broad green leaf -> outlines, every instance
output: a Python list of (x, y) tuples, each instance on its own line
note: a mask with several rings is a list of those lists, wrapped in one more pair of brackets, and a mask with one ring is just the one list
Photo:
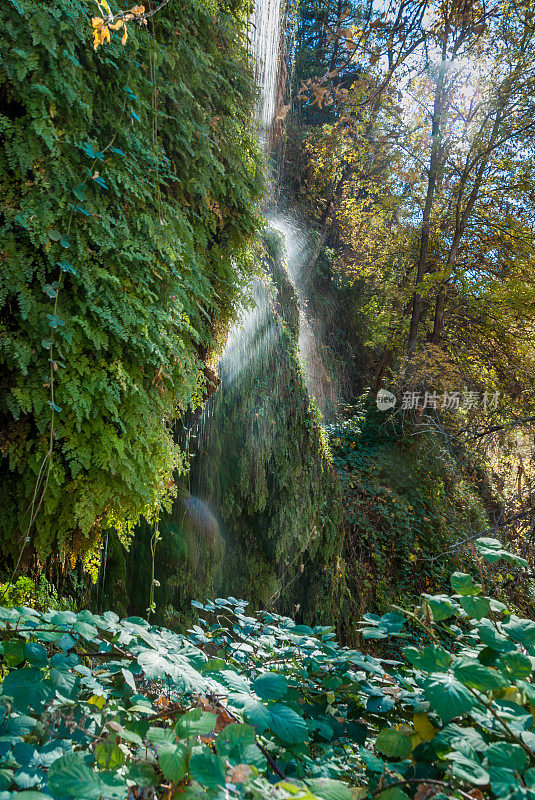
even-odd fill
[(227, 725), (218, 733), (215, 744), (218, 754), (224, 757), (231, 758), (235, 758), (241, 754), (248, 745), (255, 744), (256, 740), (255, 730), (249, 725), (239, 723)]
[(434, 710), (445, 723), (471, 709), (477, 701), (465, 686), (451, 674), (442, 674), (436, 673), (423, 682), (425, 696)]
[(209, 787), (224, 786), (225, 782), (225, 774), (222, 759), (206, 749), (202, 752), (194, 753), (191, 758), (190, 765), (190, 775), (203, 786)]
[(489, 647), (499, 652), (508, 652), (515, 651), (516, 648), (512, 641), (506, 636), (498, 632), (494, 626), (490, 621), (483, 621), (478, 627), (479, 636), (482, 642)]
[(318, 778), (314, 779), (309, 779), (307, 783), (313, 795), (322, 798), (322, 800), (352, 800), (352, 795), (351, 790), (348, 785), (340, 781), (327, 778)]
[(3, 684), (3, 693), (13, 698), (16, 709), (20, 711), (25, 711), (32, 707), (39, 714), (46, 704), (54, 695), (54, 689), (50, 681), (43, 679), (43, 671), (33, 668), (22, 668), (10, 672), (6, 677)]
[(489, 773), (476, 761), (458, 752), (454, 752), (447, 757), (452, 761), (453, 774), (460, 780), (478, 786), (483, 786), (489, 783)]
[(271, 720), (269, 727), (280, 739), (290, 744), (295, 744), (305, 742), (308, 737), (308, 730), (304, 719), (288, 706), (280, 704), (275, 704), (269, 708)]
[(188, 749), (184, 744), (180, 743), (175, 745), (163, 746), (158, 750), (158, 759), (159, 765), (165, 777), (174, 782), (180, 781), (187, 774), (189, 753)]
[(199, 708), (188, 711), (180, 717), (175, 727), (176, 734), (181, 738), (186, 738), (190, 736), (202, 735), (206, 735), (214, 730), (217, 722), (217, 715), (212, 713), (203, 711)]
[(453, 591), (458, 594), (466, 596), (474, 596), (480, 594), (482, 590), (481, 585), (476, 583), (471, 575), (459, 572), (454, 572), (450, 577), (450, 581)]
[(261, 675), (252, 682), (252, 687), (256, 693), (264, 700), (278, 700), (285, 696), (288, 689), (288, 680), (282, 675), (275, 672), (268, 672)]
[(19, 639), (14, 639), (3, 642), (3, 656), (6, 663), (9, 667), (14, 667), (20, 665), (25, 659), (24, 648), (25, 650), (25, 642)]
[(26, 642), (24, 645), (24, 656), (27, 662), (33, 666), (41, 668), (46, 666), (48, 663), (48, 657), (46, 649), (41, 644), (34, 642)]
[(532, 620), (520, 618), (512, 614), (508, 621), (502, 625), (503, 630), (510, 638), (528, 648), (535, 647), (535, 624)]
[(242, 709), (246, 720), (256, 729), (257, 733), (261, 734), (271, 725), (271, 716), (266, 706), (256, 698), (243, 694), (229, 696), (229, 700), (238, 708)]
[(505, 653), (496, 661), (495, 666), (512, 680), (523, 679), (529, 677), (532, 671), (532, 665), (529, 657), (521, 653), (514, 652), (512, 653)]
[(410, 647), (404, 648), (403, 653), (409, 662), (418, 669), (428, 672), (438, 672), (447, 671), (451, 662), (451, 655), (443, 647), (435, 645), (428, 645), (421, 650), (414, 647)]
[(456, 678), (461, 681), (464, 685), (476, 689), (486, 691), (490, 691), (508, 686), (510, 682), (498, 671), (485, 666), (478, 661), (474, 659), (463, 657), (454, 662), (453, 669)]
[(487, 758), (489, 765), (514, 770), (521, 772), (528, 766), (528, 759), (526, 754), (520, 745), (512, 743), (502, 742), (494, 742), (489, 745), (485, 754)]
[(74, 753), (57, 759), (50, 768), (47, 780), (48, 786), (53, 795), (63, 798), (81, 798), (88, 800), (99, 798), (101, 791), (101, 785), (96, 773), (87, 766), (80, 753)]
[(432, 595), (424, 594), (423, 596), (432, 613), (433, 619), (436, 622), (445, 620), (454, 615), (456, 611), (456, 607), (454, 601), (446, 595)]
[(464, 596), (460, 598), (459, 602), (461, 606), (471, 618), (479, 620), (485, 617), (488, 618), (490, 615), (490, 604), (488, 598), (482, 597)]
[(132, 781), (137, 785), (141, 787), (150, 787), (155, 785), (158, 781), (154, 767), (150, 764), (146, 763), (129, 763), (125, 769), (125, 775), (126, 779)]
[(94, 752), (96, 763), (100, 769), (112, 770), (116, 769), (124, 764), (126, 759), (125, 755), (113, 740), (108, 740), (96, 743)]
[(387, 728), (383, 728), (378, 735), (375, 744), (377, 751), (390, 758), (397, 758), (401, 759), (407, 757), (411, 752), (412, 748), (411, 739), (406, 735), (393, 729)]
[(510, 794), (523, 785), (516, 776), (514, 770), (505, 767), (489, 766), (489, 775), (491, 788), (497, 798), (503, 798), (510, 797)]

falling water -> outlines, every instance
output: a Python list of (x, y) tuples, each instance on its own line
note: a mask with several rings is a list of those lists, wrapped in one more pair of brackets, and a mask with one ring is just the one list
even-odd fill
[(257, 109), (257, 117), (264, 132), (269, 131), (274, 119), (280, 48), (281, 18), (281, 0), (256, 0), (251, 18), (251, 46), (255, 67), (256, 82), (259, 89), (259, 101)]

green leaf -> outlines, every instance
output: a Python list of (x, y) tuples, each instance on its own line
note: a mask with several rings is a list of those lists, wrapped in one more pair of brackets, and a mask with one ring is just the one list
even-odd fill
[(255, 731), (250, 725), (239, 723), (235, 724), (226, 725), (225, 728), (218, 733), (215, 744), (218, 754), (224, 757), (231, 757), (234, 759), (241, 754), (248, 745), (255, 744), (256, 740)]
[(461, 606), (471, 618), (479, 620), (485, 617), (488, 618), (490, 615), (490, 606), (489, 599), (484, 597), (477, 597), (468, 596), (460, 598), (459, 602)]
[(443, 647), (435, 645), (428, 645), (421, 650), (414, 647), (410, 647), (404, 648), (403, 653), (409, 662), (418, 669), (428, 672), (440, 672), (447, 671), (451, 662), (451, 655)]
[(433, 595), (423, 594), (423, 596), (432, 613), (433, 619), (436, 622), (445, 620), (454, 615), (456, 611), (456, 607), (451, 598), (446, 595)]
[(467, 688), (451, 674), (440, 674), (436, 673), (423, 682), (425, 697), (430, 703), (434, 711), (446, 722), (470, 710), (475, 704), (476, 700)]
[(377, 751), (390, 758), (405, 758), (411, 753), (412, 747), (410, 738), (406, 735), (398, 731), (388, 728), (383, 728), (378, 735), (375, 744)]
[(19, 639), (12, 639), (14, 640), (9, 640), (3, 643), (3, 654), (6, 664), (10, 667), (15, 667), (22, 663), (25, 659), (24, 648), (24, 642)]
[(524, 654), (516, 652), (511, 653), (505, 653), (496, 661), (495, 666), (504, 674), (509, 678), (513, 680), (526, 678), (530, 676), (532, 671), (532, 666), (530, 658)]
[(34, 668), (23, 668), (10, 672), (4, 680), (3, 687), (3, 693), (8, 696), (13, 698), (15, 707), (20, 711), (25, 711), (32, 707), (36, 712), (40, 713), (46, 704), (54, 695), (54, 690), (49, 680), (44, 680), (42, 671)]
[(522, 784), (519, 779), (515, 776), (514, 770), (503, 767), (490, 766), (489, 769), (489, 776), (491, 788), (495, 795), (499, 798), (503, 798), (510, 797), (511, 793), (520, 788)]
[(489, 773), (476, 761), (458, 752), (454, 752), (447, 757), (452, 760), (453, 774), (460, 780), (478, 786), (484, 786), (489, 783)]
[(160, 768), (166, 778), (173, 782), (181, 781), (187, 773), (189, 752), (187, 747), (184, 744), (180, 743), (173, 746), (163, 746), (158, 752), (158, 759)]
[(271, 715), (265, 705), (255, 698), (244, 694), (229, 695), (229, 700), (235, 703), (236, 707), (241, 708), (247, 721), (256, 729), (257, 733), (262, 734), (266, 729), (270, 727), (271, 721)]
[(483, 665), (477, 660), (465, 657), (457, 660), (452, 667), (455, 675), (465, 686), (484, 691), (490, 691), (508, 686), (509, 683), (500, 672)]
[(512, 743), (500, 742), (494, 742), (488, 746), (485, 754), (487, 758), (489, 765), (514, 770), (521, 772), (525, 770), (528, 765), (528, 759), (526, 754), (520, 745)]
[(156, 785), (157, 781), (156, 771), (152, 765), (147, 763), (129, 763), (125, 769), (125, 779), (132, 781), (137, 785), (144, 788)]
[(508, 637), (499, 633), (489, 620), (480, 624), (477, 629), (482, 642), (489, 647), (499, 652), (509, 652), (517, 650), (515, 646)]
[(59, 241), (62, 239), (62, 235), (58, 230), (54, 229), (50, 229), (46, 232), (48, 233), (48, 237), (53, 241)]
[(203, 752), (194, 753), (191, 758), (190, 765), (190, 773), (194, 779), (198, 781), (201, 785), (208, 787), (224, 786), (225, 782), (225, 774), (222, 759), (218, 756), (204, 749)]
[(97, 764), (100, 769), (112, 770), (116, 769), (124, 764), (126, 759), (125, 755), (123, 752), (114, 741), (108, 739), (108, 740), (96, 743), (94, 752)]
[(527, 648), (535, 647), (535, 624), (532, 620), (520, 618), (512, 614), (508, 621), (502, 625), (503, 630), (509, 637)]
[(482, 590), (481, 584), (476, 584), (471, 575), (459, 572), (455, 572), (450, 576), (450, 581), (453, 591), (458, 594), (466, 596), (474, 596), (480, 594)]
[(58, 758), (51, 766), (48, 774), (47, 783), (53, 795), (63, 798), (83, 798), (83, 800), (96, 800), (101, 795), (101, 786), (96, 773), (87, 766), (79, 752)]
[(288, 689), (288, 681), (284, 676), (274, 672), (269, 672), (261, 675), (253, 682), (252, 687), (257, 694), (264, 700), (276, 700), (284, 697)]
[(344, 783), (340, 781), (327, 778), (315, 778), (307, 781), (307, 784), (314, 795), (325, 800), (351, 800), (352, 796), (350, 788)]
[(271, 720), (269, 727), (281, 740), (290, 744), (295, 744), (305, 742), (308, 737), (308, 729), (303, 718), (297, 714), (294, 710), (285, 705), (279, 704), (275, 704), (269, 708)]
[(205, 735), (212, 732), (215, 728), (217, 721), (217, 715), (209, 712), (205, 712), (198, 707), (187, 712), (180, 717), (175, 727), (175, 731), (178, 737), (183, 738), (199, 735)]
[(410, 800), (408, 795), (399, 786), (395, 786), (397, 787), (388, 788), (376, 795), (377, 800)]
[(46, 649), (41, 644), (33, 642), (28, 642), (24, 644), (24, 656), (26, 661), (33, 666), (43, 668), (48, 664), (48, 657)]

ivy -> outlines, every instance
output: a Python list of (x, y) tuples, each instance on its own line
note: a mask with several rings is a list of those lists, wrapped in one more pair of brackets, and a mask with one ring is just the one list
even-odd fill
[[(482, 623), (465, 612), (454, 593), (436, 600), (451, 609), (456, 623), (438, 622), (425, 609), (427, 598), (417, 611), (405, 611), (388, 635), (415, 642), (423, 630), (431, 643), (422, 649), (407, 645), (402, 659), (378, 658), (338, 644), (332, 627), (298, 625), (290, 618), (266, 612), (251, 614), (245, 601), (232, 598), (194, 603), (200, 615), (197, 626), (182, 635), (151, 625), (141, 618), (63, 610), (42, 613), (28, 607), (0, 608), (0, 632), (3, 672), (0, 700), (0, 800), (8, 800), (13, 792), (32, 792), (26, 800), (77, 798), (118, 798), (147, 792), (218, 798), (224, 790), (233, 798), (272, 798), (274, 793), (283, 800), (338, 800), (432, 796), (438, 799), (474, 797), (508, 800), (533, 797), (535, 785), (535, 723), (533, 718), (535, 645), (532, 621), (520, 618), (504, 606), (483, 624), (499, 634), (494, 644), (481, 638)], [(457, 573), (451, 580), (456, 587), (462, 581)]]

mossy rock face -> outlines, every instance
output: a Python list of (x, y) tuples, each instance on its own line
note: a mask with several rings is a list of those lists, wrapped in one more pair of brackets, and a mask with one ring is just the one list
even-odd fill
[(299, 312), (296, 293), (285, 268), (283, 243), (275, 232), (268, 233), (262, 274), (254, 288), (255, 306), (231, 335), (219, 366), (221, 385), (205, 413), (198, 454), (192, 464), (192, 484), (223, 521), (227, 551), (216, 580), (217, 593), (247, 597), (253, 604), (271, 607), (317, 621), (336, 604), (339, 574), (337, 565), (341, 544), (340, 523), (341, 507), (338, 481), (333, 469), (320, 418), (307, 391), (298, 352)]

